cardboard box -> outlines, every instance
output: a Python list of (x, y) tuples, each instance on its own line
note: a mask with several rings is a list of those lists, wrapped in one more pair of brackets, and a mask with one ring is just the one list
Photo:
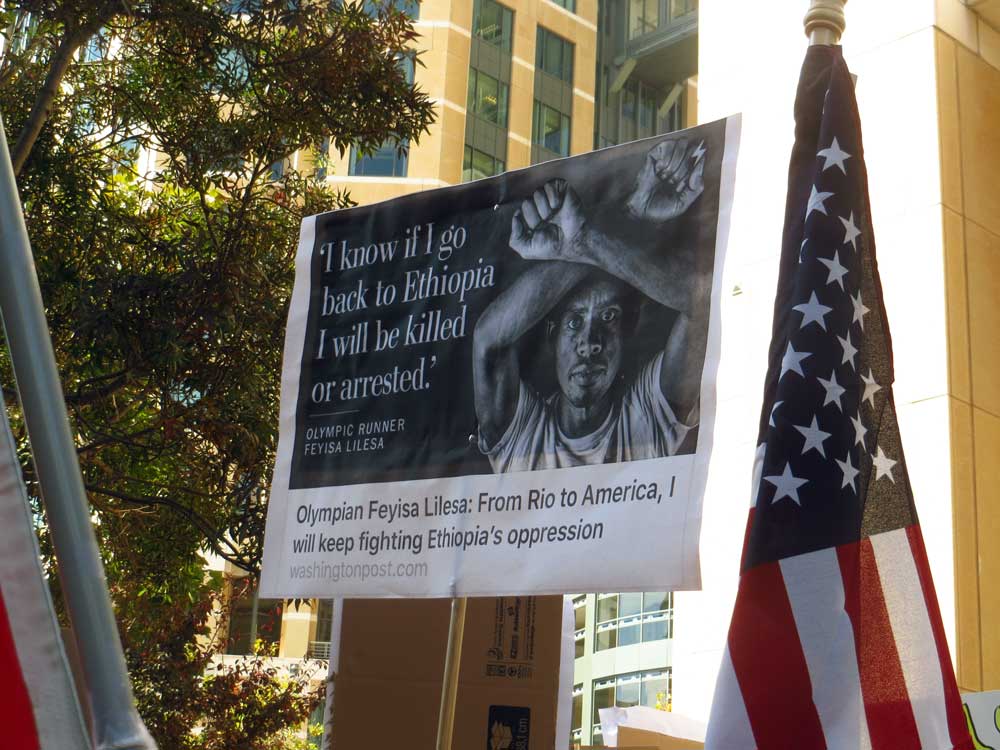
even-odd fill
[[(450, 600), (345, 600), (341, 622), (337, 672), (333, 689), (331, 749), (354, 750), (361, 748), (409, 748), (430, 750), (435, 746), (450, 612)], [(469, 598), (466, 617), (454, 735), (455, 749), (516, 750), (551, 750), (555, 748), (563, 621), (563, 597)]]
[(691, 740), (678, 738), (641, 729), (624, 726), (618, 726), (618, 750), (644, 750), (648, 749), (655, 750), (703, 750), (705, 744)]

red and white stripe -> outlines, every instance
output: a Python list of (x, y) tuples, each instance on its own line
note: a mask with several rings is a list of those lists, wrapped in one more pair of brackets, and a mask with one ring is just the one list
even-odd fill
[(0, 746), (6, 750), (89, 750), (91, 746), (87, 736), (48, 592), (41, 568), (38, 547), (4, 408), (0, 401)]
[(879, 534), (855, 544), (814, 552), (755, 567), (743, 573), (706, 739), (706, 750), (971, 750), (919, 529), (915, 526)]

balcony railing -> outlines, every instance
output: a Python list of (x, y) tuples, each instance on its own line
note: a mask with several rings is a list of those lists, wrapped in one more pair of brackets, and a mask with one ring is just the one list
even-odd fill
[(307, 651), (306, 657), (310, 659), (316, 659), (327, 660), (330, 656), (331, 643), (328, 641), (310, 641)]

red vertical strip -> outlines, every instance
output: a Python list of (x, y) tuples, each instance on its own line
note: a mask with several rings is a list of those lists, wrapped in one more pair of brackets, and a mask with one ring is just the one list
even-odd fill
[(0, 595), (0, 734), (2, 738), (0, 744), (9, 750), (39, 750), (39, 743), (33, 710), (16, 651), (2, 595)]
[(921, 750), (920, 741), (883, 593), (881, 581), (871, 543), (867, 538), (858, 543), (843, 545), (837, 549), (845, 593), (845, 609), (853, 625), (863, 697), (873, 750)]
[(733, 664), (753, 733), (759, 747), (769, 750), (823, 750), (827, 747), (819, 717), (812, 699), (812, 686), (779, 565), (774, 562), (756, 566), (741, 576), (728, 642)]
[(916, 569), (918, 573), (930, 623), (933, 632), (943, 679), (945, 694), (945, 704), (950, 738), (956, 750), (972, 750), (973, 746), (965, 719), (956, 679), (945, 635), (938, 602), (919, 525), (914, 524), (907, 527), (907, 534)]

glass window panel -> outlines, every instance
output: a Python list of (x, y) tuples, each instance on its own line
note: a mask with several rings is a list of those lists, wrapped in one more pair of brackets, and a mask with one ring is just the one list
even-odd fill
[(572, 84), (573, 72), (573, 45), (569, 42), (539, 26), (536, 41), (536, 66), (545, 72)]
[(600, 721), (599, 710), (603, 708), (609, 708), (615, 705), (615, 688), (614, 684), (599, 683), (595, 685), (593, 697), (593, 721), (598, 724)]
[(617, 706), (623, 707), (627, 707), (639, 705), (640, 699), (641, 680), (638, 675), (618, 679), (615, 702)]
[(405, 154), (398, 154), (396, 145), (386, 142), (372, 156), (363, 156), (352, 146), (349, 174), (355, 176), (381, 176), (396, 177), (405, 176), (407, 171), (407, 158)]
[(638, 621), (633, 624), (623, 624), (618, 627), (618, 646), (625, 646), (635, 644), (640, 642), (640, 625)]
[(236, 654), (246, 654), (250, 652), (250, 634), (252, 622), (253, 597), (247, 595), (234, 604), (230, 613), (227, 653)]
[(619, 595), (619, 617), (625, 617), (635, 615), (640, 613), (642, 609), (642, 593), (623, 593)]
[(595, 651), (599, 651), (617, 647), (617, 628), (609, 628), (595, 633)]
[(543, 107), (544, 118), (543, 129), (543, 145), (550, 150), (561, 154), (560, 146), (561, 138), (561, 117), (559, 112), (548, 107)]
[(323, 641), (329, 640), (331, 632), (331, 628), (333, 620), (333, 600), (329, 599), (319, 599), (317, 606), (317, 615), (316, 640)]
[(501, 47), (510, 54), (512, 49), (513, 29), (513, 12), (503, 8), (502, 19), (502, 40)]
[(259, 599), (258, 604), (257, 627), (257, 640), (270, 644), (276, 644), (280, 641), (281, 629), (281, 623), (282, 599)]
[(585, 653), (585, 638), (582, 636), (578, 636), (575, 641), (575, 654), (574, 658), (581, 658)]
[(670, 0), (670, 14), (672, 19), (680, 18), (696, 11), (698, 7), (698, 0)]
[(618, 597), (614, 595), (601, 598), (598, 598), (597, 609), (597, 622), (604, 622), (618, 618)]
[(466, 146), (463, 163), (463, 181), (468, 181), (496, 175), (504, 171), (504, 162), (484, 152)]
[(582, 684), (579, 691), (575, 689), (572, 698), (571, 730), (577, 730), (582, 728), (582, 715), (583, 705)]
[(383, 6), (393, 7), (402, 12), (413, 20), (419, 18), (419, 0), (365, 0), (364, 5), (365, 12), (369, 15), (373, 16), (377, 15), (379, 9)]
[(544, 49), (543, 70), (559, 78), (563, 78), (562, 63), (562, 46), (554, 36), (547, 35), (547, 40)]
[(658, 703), (665, 704), (669, 699), (669, 683), (666, 675), (651, 677), (643, 677), (642, 686), (641, 705), (656, 708)]
[(473, 26), (473, 33), (484, 41), (499, 47), (508, 52), (511, 52), (513, 12), (493, 0), (480, 0), (476, 5)]
[(643, 612), (647, 613), (670, 609), (670, 592), (647, 592), (643, 594)]
[(412, 85), (414, 83), (415, 69), (415, 65), (414, 56), (411, 54), (405, 54), (400, 56), (399, 61), (399, 65), (403, 73), (408, 84)]
[(328, 174), (330, 142), (330, 138), (326, 136), (317, 150), (315, 160), (315, 171), (314, 178), (317, 182), (325, 180)]
[(656, 110), (656, 103), (653, 91), (645, 87), (640, 87), (640, 94), (639, 119), (639, 137), (648, 137), (654, 134)]
[(660, 0), (629, 0), (629, 38), (635, 38), (655, 31), (659, 24), (659, 6)]
[(669, 627), (670, 621), (667, 617), (662, 619), (643, 622), (642, 627), (642, 641), (645, 642), (666, 639), (669, 635)]
[(499, 87), (499, 82), (495, 79), (489, 76), (480, 74), (477, 78), (477, 85), (475, 105), (475, 111), (487, 120), (496, 123), (498, 119)]
[(586, 616), (586, 605), (579, 605), (574, 607), (575, 630), (580, 630), (585, 628)]
[(506, 127), (508, 87), (495, 78), (473, 69), (469, 76), (469, 109), (478, 116), (502, 127)]
[(483, 152), (477, 150), (473, 150), (472, 161), (472, 170), (480, 177), (490, 176), (493, 174), (495, 161), (493, 157)]

